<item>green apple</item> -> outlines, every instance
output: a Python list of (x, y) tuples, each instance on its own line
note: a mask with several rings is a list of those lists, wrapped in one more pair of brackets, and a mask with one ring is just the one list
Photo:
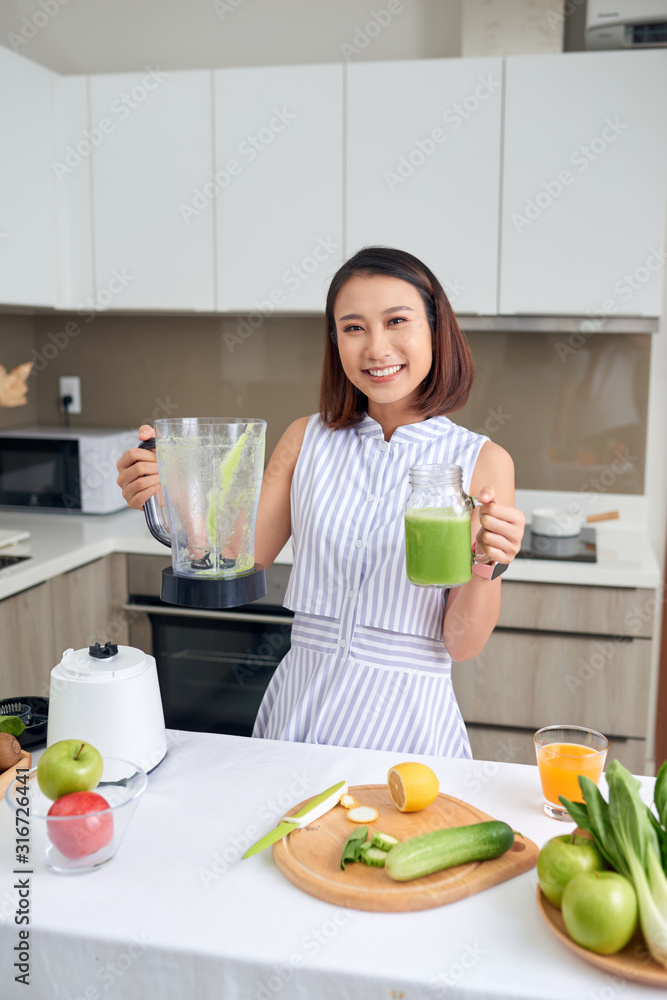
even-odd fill
[(102, 757), (96, 748), (90, 744), (80, 740), (71, 739), (57, 742), (46, 749), (40, 758), (37, 768), (37, 780), (40, 788), (44, 795), (53, 800), (69, 793), (81, 791), (90, 791), (96, 787), (102, 775), (103, 767)]
[(594, 952), (606, 955), (618, 952), (630, 941), (636, 929), (638, 916), (638, 904), (634, 887), (628, 879), (613, 871), (584, 872), (575, 876), (567, 885), (562, 897), (562, 913), (566, 929), (576, 943)]
[(563, 893), (566, 886), (573, 877), (581, 872), (605, 870), (606, 864), (592, 840), (580, 834), (567, 834), (555, 837), (546, 843), (540, 852), (537, 864), (537, 872), (540, 888), (547, 899), (555, 906), (560, 908)]

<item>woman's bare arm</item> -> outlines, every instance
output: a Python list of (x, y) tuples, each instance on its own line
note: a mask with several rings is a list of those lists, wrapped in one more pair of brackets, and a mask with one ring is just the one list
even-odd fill
[(277, 445), (268, 463), (263, 480), (259, 503), (255, 539), (255, 561), (265, 567), (270, 566), (291, 535), (291, 521), (290, 492), (293, 473), (298, 459), (309, 418), (305, 417), (296, 420), (287, 428)]

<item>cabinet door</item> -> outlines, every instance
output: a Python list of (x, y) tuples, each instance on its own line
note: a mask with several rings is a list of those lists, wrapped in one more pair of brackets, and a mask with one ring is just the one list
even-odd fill
[(224, 69), (215, 72), (216, 171), (214, 196), (217, 225), (218, 310), (248, 313), (248, 333), (272, 312), (323, 311), (327, 284), (342, 260), (343, 172), (343, 68), (335, 65)]
[(211, 103), (211, 75), (209, 71), (164, 72), (150, 69), (140, 74), (91, 75), (91, 126), (97, 142), (92, 152), (96, 308), (213, 310), (214, 304), (213, 260), (213, 217), (210, 205), (192, 209), (196, 191), (210, 183), (212, 164)]
[(456, 312), (494, 314), (497, 309), (497, 281), (502, 89), (502, 64), (500, 59), (448, 59), (356, 64), (347, 67), (346, 222), (348, 255), (365, 245), (382, 244), (409, 251), (424, 261), (441, 280)]
[(536, 730), (542, 726), (563, 723), (593, 727), (606, 735), (627, 738), (646, 738), (647, 726), (652, 642), (644, 639), (575, 636), (496, 629), (477, 658), (453, 666), (453, 685), (465, 722), (496, 726), (507, 726)]
[(0, 133), (3, 151), (0, 164), (0, 303), (37, 306), (55, 306), (57, 296), (56, 279), (56, 246), (53, 159), (52, 85), (54, 74), (33, 62), (0, 46)]
[(91, 160), (92, 148), (89, 111), (88, 78), (83, 75), (54, 76), (54, 116), (55, 128), (53, 165), (58, 246), (57, 264), (58, 270), (58, 307), (64, 309), (77, 309), (93, 297), (94, 286), (92, 240), (91, 189)]
[(54, 657), (53, 618), (50, 580), (0, 602), (0, 632), (2, 648), (2, 668), (0, 672), (0, 699), (30, 696), (49, 697), (50, 672), (57, 661)]
[(103, 558), (57, 577), (51, 580), (54, 622), (54, 638), (58, 660), (66, 648), (82, 648), (98, 642), (102, 644), (107, 642), (127, 644), (129, 636), (129, 615), (121, 607), (127, 598), (127, 559), (125, 555), (115, 554)]
[(500, 297), (500, 313), (660, 315), (661, 309), (661, 265), (664, 239), (667, 162), (667, 53), (659, 51), (641, 52), (579, 53), (509, 57), (506, 65)]

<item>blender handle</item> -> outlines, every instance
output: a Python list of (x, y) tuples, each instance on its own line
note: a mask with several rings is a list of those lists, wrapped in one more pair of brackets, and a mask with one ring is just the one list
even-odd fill
[[(171, 539), (166, 527), (160, 506), (158, 500), (158, 494), (154, 493), (146, 502), (143, 508), (148, 528), (154, 538), (166, 546), (171, 548)], [(155, 451), (156, 445), (154, 437), (140, 443), (138, 447), (143, 449)]]

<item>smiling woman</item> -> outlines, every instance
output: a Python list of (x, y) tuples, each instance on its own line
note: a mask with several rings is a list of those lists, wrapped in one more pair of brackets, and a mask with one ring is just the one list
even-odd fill
[[(474, 375), (470, 352), (441, 284), (424, 264), (406, 252), (373, 246), (354, 255), (334, 276), (326, 303), (326, 341), (319, 414), (297, 420), (284, 433), (268, 463), (260, 496), (255, 539), (255, 560), (269, 567), (291, 535), (294, 561), (284, 605), (294, 611), (290, 650), (278, 666), (261, 703), (252, 734), (257, 737), (447, 756), (471, 757), (470, 746), (451, 683), (451, 662), (477, 656), (497, 622), (500, 605), (499, 570), (517, 555), (523, 531), (523, 514), (514, 508), (514, 469), (509, 455), (486, 437), (453, 423), (447, 415), (465, 404)], [(469, 582), (447, 589), (411, 584), (406, 573), (404, 510), (410, 488), (408, 474), (413, 465), (460, 465), (463, 489), (480, 500), (470, 519), (477, 564)], [(139, 508), (160, 486), (151, 454), (134, 448), (119, 461), (119, 482), (128, 503)], [(151, 427), (140, 428), (141, 439), (153, 436)]]

